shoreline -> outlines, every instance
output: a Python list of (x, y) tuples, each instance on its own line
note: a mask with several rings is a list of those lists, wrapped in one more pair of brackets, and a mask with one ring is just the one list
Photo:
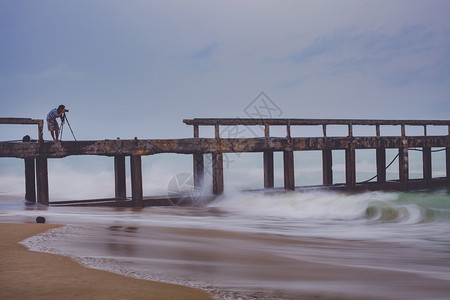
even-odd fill
[(110, 272), (87, 268), (68, 257), (51, 254), (30, 251), (18, 242), (35, 235), (64, 225), (25, 223), (0, 223), (0, 234), (1, 238), (0, 251), (2, 258), (0, 262), (0, 298), (5, 299), (89, 299), (194, 299), (213, 299), (209, 294), (201, 290), (183, 286), (128, 277)]
[[(341, 209), (343, 204), (353, 204), (342, 212), (354, 216), (358, 204), (363, 201), (367, 207), (382, 209), (384, 204), (391, 209), (386, 216), (362, 222), (336, 219), (343, 215), (340, 210), (324, 221), (318, 221), (314, 218), (274, 218), (272, 212), (266, 213), (267, 208), (280, 208), (281, 215), (292, 216), (291, 210), (308, 209), (309, 195), (295, 198), (290, 205), (260, 201), (262, 207), (257, 216), (232, 212), (246, 200), (249, 207), (255, 199), (235, 197), (224, 206), (219, 205), (208, 208), (164, 208), (141, 210), (101, 208), (46, 208), (25, 205), (22, 201), (4, 201), (0, 214), (1, 252), (3, 256), (0, 266), (0, 298), (49, 299), (71, 298), (120, 299), (307, 299), (408, 299), (443, 298), (450, 293), (448, 254), (442, 246), (448, 242), (448, 218), (444, 215), (421, 215), (419, 219), (407, 213), (405, 218), (396, 203), (401, 201), (419, 208), (447, 207), (448, 196), (429, 194), (434, 205), (422, 205), (423, 195), (408, 194), (406, 199), (396, 197), (394, 203), (390, 195), (369, 194), (363, 197), (318, 195), (314, 198), (315, 208), (326, 211), (330, 207)], [(88, 273), (87, 279), (77, 273), (48, 268), (64, 258)], [(4, 243), (14, 244), (31, 236), (31, 240), (14, 246), (23, 246), (22, 252), (43, 257), (24, 263), (28, 258), (13, 257), (21, 250), (6, 249)], [(133, 280), (144, 281), (143, 285), (151, 285), (159, 292), (143, 292), (141, 287), (130, 287), (123, 277)], [(164, 289), (174, 292), (175, 287), (204, 294), (186, 297), (186, 291), (179, 297), (167, 294)], [(106, 284), (98, 282), (98, 274), (107, 272), (107, 278), (118, 275), (122, 280), (105, 279)], [(45, 216), (48, 222), (44, 224), (35, 224), (36, 215)], [(125, 295), (116, 292), (126, 285)], [(22, 236), (18, 236), (22, 226), (26, 229)], [(90, 290), (80, 295), (77, 289)], [(34, 294), (46, 290), (47, 294)], [(5, 268), (10, 275), (2, 273)], [(9, 269), (3, 266), (10, 263)]]

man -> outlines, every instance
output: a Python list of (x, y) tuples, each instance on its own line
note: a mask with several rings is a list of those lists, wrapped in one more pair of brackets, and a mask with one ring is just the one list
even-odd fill
[(61, 117), (66, 111), (65, 107), (64, 105), (60, 105), (57, 109), (53, 109), (48, 113), (47, 118), (48, 129), (50, 132), (54, 142), (58, 141), (59, 133), (59, 127), (58, 123), (56, 119)]

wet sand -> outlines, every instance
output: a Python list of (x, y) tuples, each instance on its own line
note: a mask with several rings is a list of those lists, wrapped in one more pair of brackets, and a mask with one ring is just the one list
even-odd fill
[[(279, 219), (275, 225), (271, 219), (263, 220), (255, 225), (266, 226), (263, 232), (250, 232), (231, 215), (213, 208), (185, 210), (179, 209), (145, 211), (71, 208), (66, 215), (56, 208), (41, 210), (33, 206), (22, 208), (22, 199), (19, 210), (13, 205), (4, 207), (12, 211), (0, 216), (3, 222), (21, 222), (22, 224), (0, 223), (0, 299), (213, 299), (286, 299), (447, 299), (450, 292), (448, 272), (443, 278), (434, 276), (433, 270), (448, 270), (448, 240), (425, 247), (431, 241), (419, 239), (417, 246), (389, 240), (343, 239), (341, 231), (352, 227), (326, 224), (327, 229), (338, 237), (308, 237), (265, 232), (269, 229), (293, 229)], [(17, 242), (59, 226), (60, 234), (43, 237), (37, 244), (49, 246), (53, 242), (57, 243), (55, 248), (65, 250), (64, 255), (91, 260), (79, 262), (89, 267), (101, 267), (102, 271), (85, 267), (69, 257), (30, 251)], [(48, 222), (55, 224), (74, 223), (66, 226), (34, 223), (36, 211), (46, 216)], [(311, 223), (294, 224), (306, 231), (311, 229)], [(214, 221), (219, 223), (221, 229), (207, 229)], [(241, 231), (229, 230), (239, 225)], [(193, 218), (198, 221), (193, 228)], [(424, 230), (425, 225), (415, 229)], [(94, 223), (99, 216), (104, 218)], [(369, 235), (376, 232), (366, 231)]]
[[(125, 225), (108, 226), (91, 224), (66, 228), (51, 240), (57, 240), (59, 249), (63, 249), (67, 255), (89, 258), (81, 262), (91, 267), (106, 267), (106, 270), (147, 279), (192, 286), (189, 282), (193, 283), (197, 282), (218, 299), (417, 299), (444, 299), (449, 292), (448, 281), (428, 277), (423, 274), (414, 273), (383, 267), (382, 262), (391, 259), (401, 259), (396, 255), (390, 257), (392, 251), (408, 256), (408, 248), (396, 249), (395, 244), (379, 242), (340, 241), (329, 239), (297, 239), (290, 237), (266, 234), (256, 234), (204, 229), (156, 227), (132, 227)], [(324, 254), (319, 258), (314, 259), (316, 254)], [(412, 258), (420, 259), (415, 253)], [(361, 247), (362, 252), (355, 251)], [(375, 267), (369, 265), (371, 260)], [(151, 273), (160, 275), (153, 277)], [(377, 257), (381, 260), (373, 260)]]
[(26, 247), (17, 243), (26, 238), (59, 226), (58, 225), (40, 224), (11, 224), (1, 223), (0, 228), (1, 241), (0, 246), (0, 299), (7, 299), (212, 299), (207, 293), (200, 290), (187, 287), (132, 278), (104, 271), (90, 269), (83, 267), (71, 259), (67, 257), (29, 251)]

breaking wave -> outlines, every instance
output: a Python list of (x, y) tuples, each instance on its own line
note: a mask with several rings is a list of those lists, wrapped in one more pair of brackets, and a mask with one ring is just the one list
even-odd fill
[(408, 193), (386, 192), (344, 193), (315, 191), (311, 192), (260, 193), (250, 192), (239, 192), (226, 194), (208, 206), (219, 208), (231, 212), (253, 216), (307, 220), (365, 220), (373, 222), (398, 222), (412, 224), (426, 222), (450, 222), (450, 196), (443, 192), (430, 193)]

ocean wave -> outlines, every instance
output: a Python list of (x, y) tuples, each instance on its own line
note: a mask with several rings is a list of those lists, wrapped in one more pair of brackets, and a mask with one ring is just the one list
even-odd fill
[(250, 192), (239, 192), (226, 194), (208, 206), (235, 213), (253, 216), (307, 220), (366, 220), (372, 222), (400, 222), (409, 224), (427, 222), (450, 222), (450, 198), (446, 195), (443, 200), (432, 193), (421, 195), (414, 193), (381, 192), (349, 193), (314, 191), (312, 192), (288, 192), (284, 193)]

